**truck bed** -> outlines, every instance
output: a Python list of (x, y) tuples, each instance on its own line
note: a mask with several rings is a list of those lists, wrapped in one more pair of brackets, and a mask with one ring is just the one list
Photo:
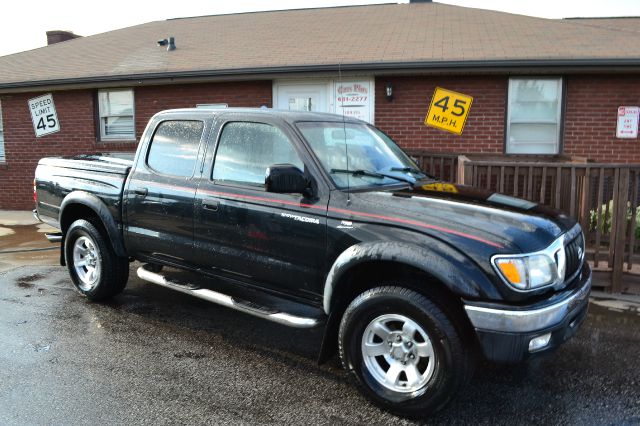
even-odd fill
[(80, 155), (73, 157), (51, 157), (40, 159), (35, 175), (35, 182), (37, 198), (36, 205), (37, 213), (42, 221), (56, 227), (60, 227), (58, 216), (62, 200), (70, 193), (74, 191), (84, 191), (94, 195), (104, 202), (118, 224), (121, 222), (122, 212), (121, 200), (125, 182), (133, 163), (133, 153), (118, 157), (98, 154)]

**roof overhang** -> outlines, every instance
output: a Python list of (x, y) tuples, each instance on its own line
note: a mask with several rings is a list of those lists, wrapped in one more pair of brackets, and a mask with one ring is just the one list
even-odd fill
[(371, 63), (304, 65), (248, 68), (203, 70), (80, 77), (47, 80), (0, 83), (0, 93), (16, 93), (49, 90), (65, 90), (127, 86), (144, 86), (232, 81), (263, 80), (308, 77), (327, 77), (336, 76), (340, 70), (345, 75), (363, 74), (380, 76), (389, 75), (515, 75), (564, 74), (603, 74), (640, 73), (640, 59), (553, 59), (541, 60), (537, 59), (511, 60), (466, 61), (375, 62)]

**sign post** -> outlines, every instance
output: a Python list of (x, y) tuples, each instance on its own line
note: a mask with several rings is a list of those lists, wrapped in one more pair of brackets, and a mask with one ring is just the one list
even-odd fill
[(36, 137), (40, 137), (60, 131), (60, 127), (53, 99), (52, 94), (46, 94), (29, 100), (28, 103), (31, 116)]
[(438, 87), (436, 87), (427, 115), (424, 121), (425, 125), (431, 126), (440, 129), (459, 135), (462, 134), (464, 127), (473, 99), (471, 96)]
[(618, 109), (618, 113), (616, 138), (633, 139), (638, 137), (638, 126), (640, 110), (639, 106), (620, 106)]

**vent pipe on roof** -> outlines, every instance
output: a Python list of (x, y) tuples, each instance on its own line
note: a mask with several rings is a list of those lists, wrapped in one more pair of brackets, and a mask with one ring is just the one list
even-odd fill
[(82, 37), (83, 36), (77, 35), (70, 31), (55, 30), (51, 31), (46, 31), (47, 41), (47, 45), (50, 45), (70, 40), (76, 38)]
[(160, 46), (167, 46), (167, 51), (172, 51), (176, 49), (175, 41), (175, 37), (171, 36), (170, 37), (166, 39), (158, 40), (157, 43)]

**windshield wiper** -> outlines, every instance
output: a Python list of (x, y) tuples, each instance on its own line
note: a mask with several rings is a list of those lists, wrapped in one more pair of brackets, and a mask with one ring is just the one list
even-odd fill
[(434, 176), (429, 174), (419, 169), (411, 167), (392, 167), (388, 170), (392, 171), (396, 171), (399, 172), (408, 173), (421, 174), (425, 176), (430, 179), (436, 180), (438, 179)]
[(383, 173), (375, 172), (362, 169), (353, 170), (343, 169), (331, 169), (329, 173), (346, 173), (351, 174), (354, 176), (362, 176), (373, 177), (382, 179), (385, 178), (389, 178), (410, 184), (413, 188), (414, 182), (406, 178), (387, 174)]

